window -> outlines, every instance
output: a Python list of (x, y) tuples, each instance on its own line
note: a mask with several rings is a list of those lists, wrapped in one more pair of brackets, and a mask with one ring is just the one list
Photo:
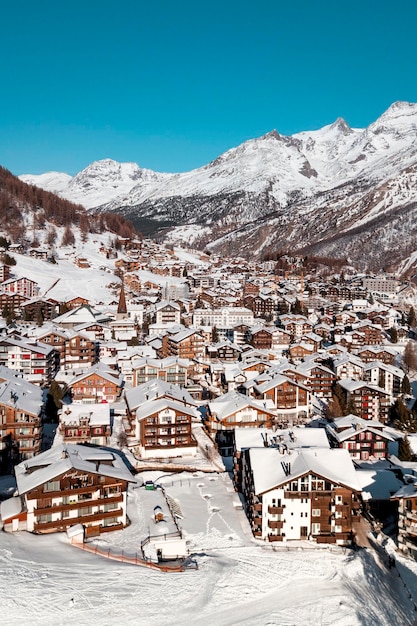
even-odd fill
[(44, 492), (59, 491), (60, 489), (60, 481), (50, 481), (44, 484)]
[(312, 534), (315, 535), (320, 534), (320, 523), (313, 523), (312, 526)]
[(78, 512), (79, 516), (83, 516), (90, 515), (93, 513), (93, 509), (94, 508), (91, 506), (80, 508)]
[(321, 510), (319, 509), (312, 509), (312, 516), (315, 517), (319, 517), (321, 512)]
[(104, 512), (107, 512), (112, 510), (116, 510), (118, 508), (118, 504), (116, 501), (115, 503), (111, 503), (107, 504), (104, 505)]
[(109, 517), (111, 518), (104, 519), (102, 523), (103, 526), (110, 526), (118, 523), (118, 518), (116, 517)]

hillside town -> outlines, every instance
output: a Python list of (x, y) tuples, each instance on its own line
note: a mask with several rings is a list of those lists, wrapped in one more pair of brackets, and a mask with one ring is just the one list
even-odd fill
[[(144, 476), (143, 487), (154, 496), (153, 523), (169, 522), (172, 527), (159, 541), (152, 541), (152, 530), (144, 538), (143, 557), (157, 564), (188, 556), (175, 503), (153, 480), (147, 480), (147, 472), (203, 472), (230, 476), (230, 499), (245, 512), (254, 541), (283, 546), (299, 541), (348, 547), (359, 545), (364, 522), (370, 532), (383, 532), (394, 541), (401, 554), (417, 559), (417, 412), (414, 383), (417, 368), (416, 315), (417, 291), (412, 280), (402, 280), (392, 274), (362, 275), (352, 268), (329, 267), (323, 259), (288, 256), (256, 263), (173, 247), (145, 239), (119, 237), (112, 246), (99, 242), (94, 255), (86, 245), (82, 256), (74, 245), (56, 249), (51, 263), (51, 250), (9, 244), (3, 250), (0, 291), (2, 318), (0, 332), (0, 459), (2, 476), (15, 476), (15, 489), (1, 497), (1, 523), (6, 532), (26, 531), (36, 533), (65, 532), (71, 540), (85, 543), (106, 533), (129, 527), (128, 493), (138, 476)], [(53, 267), (59, 282), (62, 260), (86, 275), (94, 269), (109, 277), (108, 299), (88, 294), (80, 277), (67, 298), (38, 284), (36, 272), (20, 273), (28, 259), (38, 268)]]

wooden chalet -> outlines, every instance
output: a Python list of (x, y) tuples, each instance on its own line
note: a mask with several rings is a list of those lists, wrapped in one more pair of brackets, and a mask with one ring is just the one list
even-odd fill
[(42, 432), (43, 400), (43, 393), (39, 386), (33, 384), (22, 378), (16, 377), (15, 372), (6, 368), (2, 368), (2, 376), (3, 382), (0, 383), (0, 460), (4, 469), (39, 453), (41, 444)]
[(191, 427), (192, 421), (200, 421), (201, 416), (196, 409), (195, 401), (186, 390), (174, 385), (170, 385), (159, 380), (155, 380), (151, 383), (146, 383), (127, 391), (125, 395), (129, 423), (126, 428), (128, 439), (128, 444), (140, 458), (163, 458), (197, 454), (197, 444), (193, 436)]
[(386, 459), (388, 456), (388, 443), (394, 440), (391, 435), (385, 431), (384, 424), (378, 421), (372, 420), (366, 420), (351, 414), (344, 417), (340, 417), (329, 423), (326, 427), (332, 447), (345, 448), (353, 459), (359, 460), (378, 459)]
[(68, 387), (70, 391), (73, 401), (80, 401), (86, 403), (111, 402), (116, 402), (120, 397), (123, 385), (123, 379), (118, 372), (108, 367), (101, 363), (97, 364), (72, 378), (68, 383)]
[(417, 481), (415, 478), (402, 487), (390, 498), (398, 503), (398, 549), (403, 553), (417, 561)]
[(107, 403), (94, 404), (72, 403), (63, 405), (61, 409), (58, 411), (59, 425), (58, 429), (64, 443), (90, 443), (94, 445), (104, 446), (108, 445), (111, 433), (110, 410), (110, 405)]
[(345, 396), (346, 405), (351, 405), (354, 409), (355, 414), (362, 418), (367, 420), (380, 421), (384, 424), (387, 422), (389, 409), (391, 405), (391, 399), (390, 394), (383, 389), (366, 382), (349, 379), (342, 379), (338, 383)]
[(127, 490), (129, 482), (135, 481), (119, 455), (109, 450), (73, 444), (62, 444), (54, 447), (18, 465), (15, 469), (18, 495), (7, 501), (2, 509), (2, 517), (5, 530), (12, 531), (24, 530), (36, 533), (62, 532), (78, 524), (82, 524), (85, 538), (93, 537), (112, 530), (119, 530), (127, 525)]
[(256, 399), (262, 399), (266, 401), (271, 401), (277, 410), (277, 419), (281, 424), (281, 420), (295, 421), (304, 420), (310, 415), (311, 409), (311, 398), (310, 390), (305, 386), (281, 374), (277, 374), (270, 378), (258, 383), (253, 388), (253, 394)]

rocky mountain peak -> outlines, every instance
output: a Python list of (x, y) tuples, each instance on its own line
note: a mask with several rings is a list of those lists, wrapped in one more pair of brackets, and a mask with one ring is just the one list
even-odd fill
[(351, 134), (353, 132), (351, 128), (343, 118), (339, 117), (332, 123), (330, 128), (339, 132), (345, 135)]

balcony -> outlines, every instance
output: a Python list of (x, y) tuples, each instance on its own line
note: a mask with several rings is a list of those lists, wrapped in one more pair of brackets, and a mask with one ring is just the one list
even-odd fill
[(262, 503), (256, 503), (253, 505), (253, 509), (258, 512), (261, 512), (262, 510)]
[(284, 522), (283, 521), (269, 520), (268, 521), (268, 527), (272, 529), (282, 529), (283, 527)]
[[(58, 531), (66, 528), (80, 522), (84, 524), (97, 521), (108, 518), (122, 516), (125, 512), (121, 509), (116, 509), (111, 511), (105, 512), (100, 511), (94, 514), (87, 515), (74, 518), (68, 518), (47, 522), (38, 522), (34, 524), (34, 531), (39, 533), (56, 530)], [(47, 513), (51, 513), (49, 509)]]
[(123, 502), (123, 494), (118, 494), (106, 498), (102, 497), (94, 499), (92, 498), (87, 498), (77, 501), (73, 501), (67, 504), (52, 505), (48, 507), (38, 508), (34, 509), (35, 516), (46, 515), (55, 512), (60, 512), (82, 508), (84, 506), (103, 506), (108, 505), (114, 502), (115, 503)]
[(406, 510), (405, 513), (405, 517), (408, 521), (409, 520), (417, 522), (417, 511), (410, 511)]
[(31, 492), (30, 499), (53, 498), (62, 498), (66, 496), (70, 497), (74, 495), (80, 494), (91, 493), (99, 489), (99, 485), (87, 485), (78, 487), (73, 485), (65, 489), (57, 491), (44, 491), (41, 489)]
[(283, 514), (285, 506), (285, 505), (280, 507), (274, 506), (268, 506), (268, 513), (272, 515), (279, 515)]
[(27, 418), (16, 418), (16, 419), (13, 423), (13, 427), (17, 428), (18, 427), (23, 428), (31, 426), (34, 427), (39, 427), (41, 423), (41, 421), (40, 417), (34, 416), (33, 417)]

